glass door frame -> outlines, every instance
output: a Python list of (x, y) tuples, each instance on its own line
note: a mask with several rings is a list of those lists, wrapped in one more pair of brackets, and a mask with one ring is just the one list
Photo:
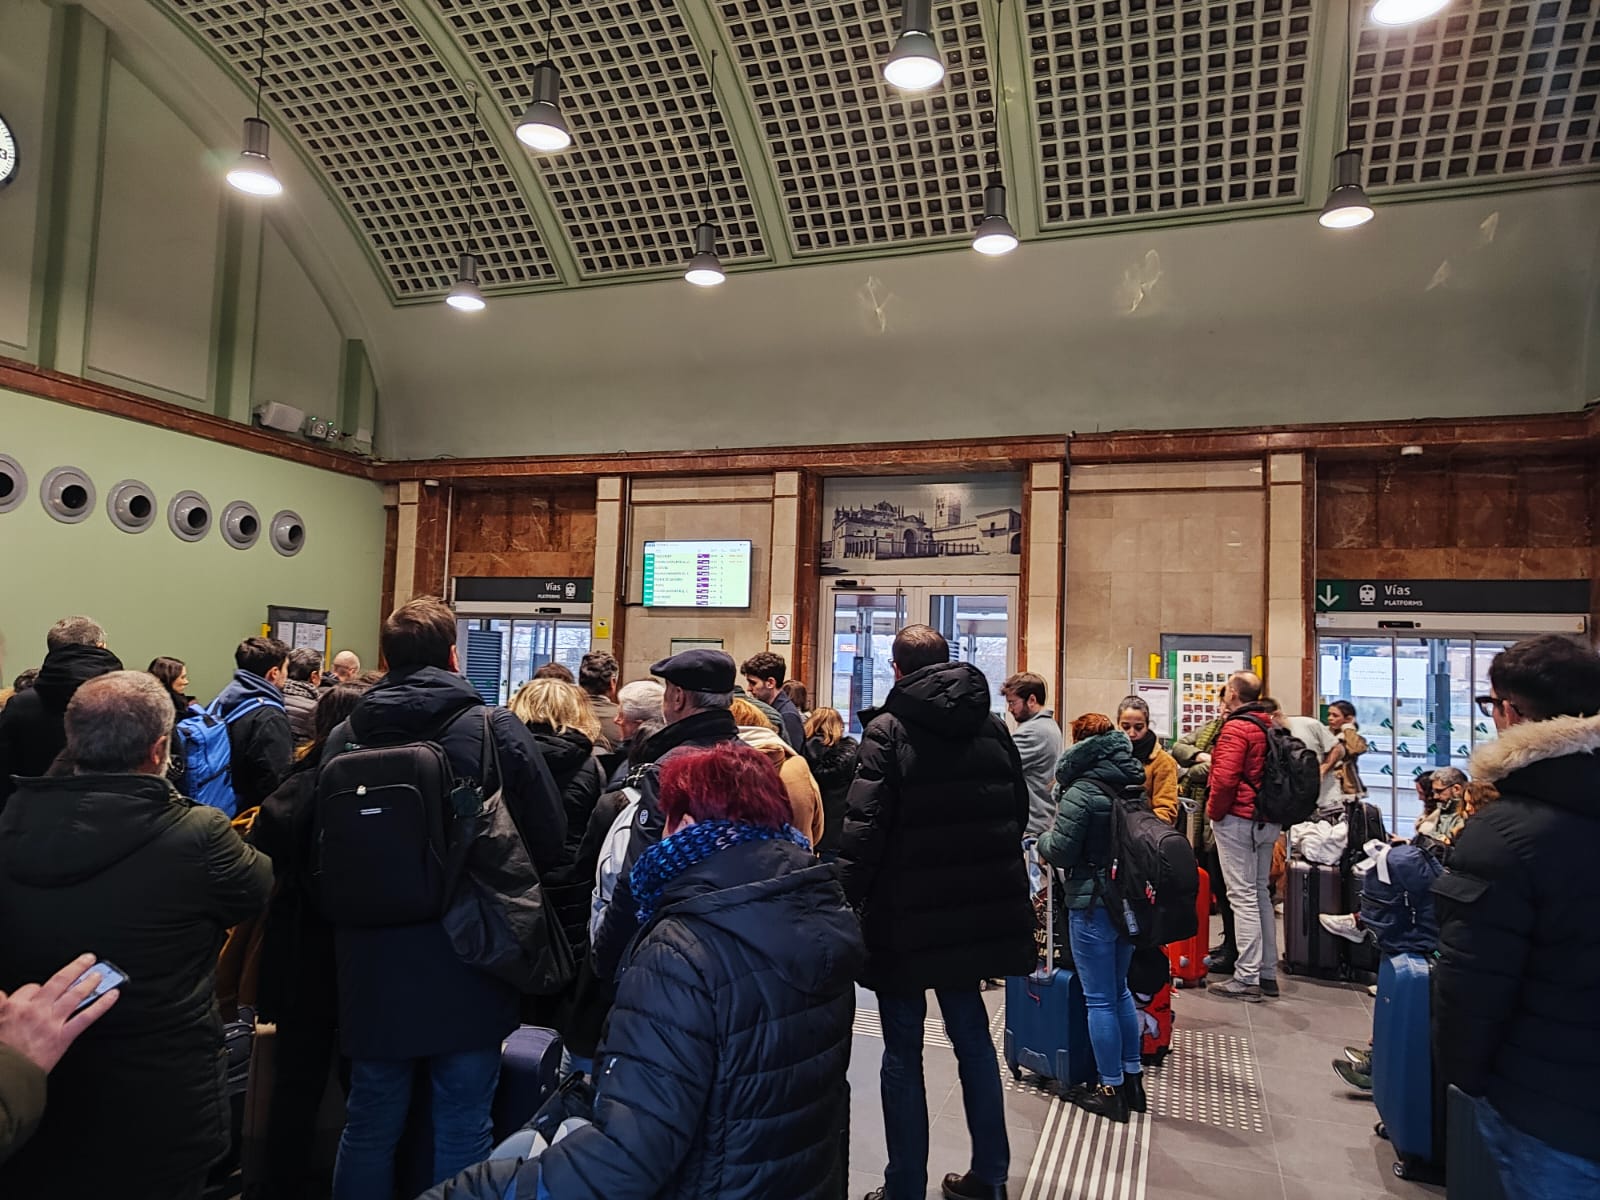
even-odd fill
[[(819, 585), (817, 687), (813, 694), (815, 705), (837, 707), (849, 727), (855, 725), (855, 714), (834, 703), (836, 672), (835, 597), (840, 594), (886, 596), (895, 598), (896, 629), (911, 623), (933, 623), (932, 597), (997, 597), (1005, 600), (1007, 621), (1005, 672), (1000, 678), (989, 678), (992, 693), (995, 697), (1005, 677), (1017, 670), (1020, 631), (1020, 577), (1009, 575), (876, 575), (854, 574), (848, 577), (852, 586), (842, 586), (840, 577), (824, 577)], [(997, 714), (1004, 714), (1003, 701), (995, 700)], [(872, 703), (881, 703), (883, 696), (874, 694)]]

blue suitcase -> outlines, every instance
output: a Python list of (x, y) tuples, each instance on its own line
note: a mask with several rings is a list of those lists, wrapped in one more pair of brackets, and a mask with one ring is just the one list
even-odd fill
[(492, 1109), (493, 1137), (497, 1143), (523, 1127), (536, 1113), (545, 1100), (553, 1093), (559, 1081), (563, 1046), (559, 1034), (554, 1030), (525, 1024), (512, 1033), (504, 1044), (501, 1070)]
[(1381, 1120), (1376, 1131), (1391, 1141), (1397, 1154), (1393, 1172), (1402, 1179), (1440, 1180), (1443, 1160), (1430, 1035), (1430, 1002), (1431, 962), (1417, 955), (1397, 955), (1384, 959), (1379, 968), (1378, 993), (1373, 1028), (1372, 1063), (1373, 1097)]
[[(1004, 1058), (1014, 1078), (1020, 1079), (1023, 1068), (1065, 1087), (1092, 1080), (1096, 1072), (1088, 1032), (1087, 1009), (1082, 987), (1074, 971), (1052, 967), (1055, 960), (1054, 896), (1046, 896), (1046, 954), (1043, 967), (1030, 976), (1006, 978)], [(1054, 870), (1047, 870), (1045, 879), (1053, 881)]]

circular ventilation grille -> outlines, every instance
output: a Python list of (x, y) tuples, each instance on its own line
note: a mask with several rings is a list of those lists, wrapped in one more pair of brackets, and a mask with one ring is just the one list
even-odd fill
[(298, 553), (304, 545), (305, 537), (304, 523), (298, 513), (291, 510), (281, 510), (272, 518), (270, 539), (273, 546), (281, 555), (292, 556)]
[(75, 467), (63, 466), (50, 471), (43, 480), (40, 497), (47, 512), (56, 519), (65, 523), (80, 523), (91, 513), (95, 502), (95, 491), (92, 482), (83, 471)]
[(193, 491), (182, 491), (175, 496), (169, 505), (168, 520), (172, 532), (182, 540), (196, 543), (208, 533), (212, 523), (212, 515), (210, 505), (202, 495)]
[(7, 455), (0, 454), (0, 513), (10, 512), (18, 507), (27, 496), (27, 476), (20, 464), (14, 459)]
[(127, 533), (140, 533), (146, 531), (154, 524), (157, 514), (157, 504), (153, 493), (149, 486), (138, 480), (124, 480), (115, 485), (107, 496), (107, 512), (110, 519), (117, 528)]
[(247, 502), (240, 500), (231, 503), (223, 510), (221, 527), (224, 540), (235, 549), (249, 549), (259, 539), (261, 522), (257, 510)]

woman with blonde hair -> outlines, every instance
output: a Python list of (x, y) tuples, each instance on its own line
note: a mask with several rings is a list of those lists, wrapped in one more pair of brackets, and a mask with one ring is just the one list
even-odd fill
[(776, 769), (790, 800), (793, 828), (808, 838), (814, 851), (825, 833), (824, 814), (820, 790), (805, 757), (799, 754), (784, 741), (765, 714), (747, 699), (735, 697), (729, 707), (742, 742), (764, 754)]
[(511, 701), (510, 710), (528, 727), (561, 794), (567, 818), (567, 848), (569, 857), (575, 855), (604, 786), (604, 770), (596, 755), (596, 742), (600, 734), (600, 723), (579, 686), (553, 677), (531, 679), (520, 688)]
[(823, 836), (816, 848), (823, 857), (831, 859), (836, 854), (842, 830), (847, 796), (859, 762), (859, 742), (847, 735), (842, 715), (832, 707), (819, 707), (810, 714), (805, 726), (805, 756), (820, 790), (823, 815)]

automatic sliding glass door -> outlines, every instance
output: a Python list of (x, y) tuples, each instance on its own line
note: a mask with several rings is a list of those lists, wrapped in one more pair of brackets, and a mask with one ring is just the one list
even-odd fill
[[(458, 619), (458, 644), (462, 649), (464, 669), (487, 700), (504, 704), (542, 666), (554, 661), (568, 668), (576, 678), (581, 660), (590, 648), (590, 622), (582, 617), (494, 618), (471, 617)], [(498, 665), (492, 661), (498, 654)]]
[(1355, 706), (1358, 722), (1370, 748), (1359, 764), (1369, 800), (1383, 810), (1392, 833), (1409, 837), (1422, 808), (1415, 781), (1422, 773), (1450, 765), (1465, 770), (1474, 747), (1496, 736), (1492, 724), (1475, 711), (1471, 697), (1487, 691), (1487, 665), (1509, 643), (1505, 638), (1370, 635), (1319, 638), (1321, 705), (1345, 698)]

